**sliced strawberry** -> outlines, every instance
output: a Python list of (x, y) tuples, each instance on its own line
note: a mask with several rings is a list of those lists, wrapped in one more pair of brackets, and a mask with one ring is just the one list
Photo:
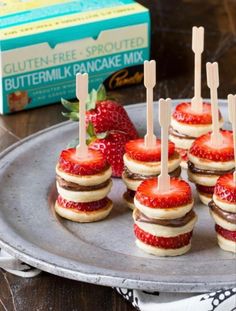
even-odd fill
[(169, 238), (163, 237), (158, 237), (150, 234), (146, 232), (141, 229), (135, 224), (134, 227), (134, 232), (136, 237), (144, 243), (155, 247), (159, 247), (165, 249), (177, 249), (185, 246), (189, 244), (192, 236), (192, 231), (187, 233), (183, 234), (173, 237), (167, 237)]
[(158, 182), (157, 178), (149, 179), (142, 182), (138, 188), (136, 194), (136, 198), (142, 205), (153, 208), (168, 208), (179, 207), (183, 205), (189, 204), (192, 200), (192, 192), (190, 187), (188, 183), (183, 180), (174, 177), (171, 179), (170, 190), (164, 193), (159, 193), (157, 186)]
[[(125, 147), (126, 152), (132, 159), (144, 162), (149, 162), (160, 161), (161, 159), (161, 140), (159, 139), (156, 140), (156, 144), (155, 148), (151, 149), (147, 149), (145, 146), (144, 140), (145, 139), (141, 138), (140, 139), (132, 140), (127, 143)], [(173, 155), (175, 150), (175, 146), (173, 142), (169, 142), (169, 157)]]
[(213, 146), (211, 142), (211, 133), (208, 133), (201, 136), (195, 140), (191, 147), (189, 153), (199, 158), (206, 159), (212, 161), (218, 161), (223, 162), (230, 161), (234, 159), (233, 137), (232, 131), (221, 130), (222, 139), (222, 143), (220, 147), (218, 146)]
[(218, 178), (217, 183), (215, 187), (215, 191), (214, 192), (216, 196), (220, 198), (220, 200), (229, 202), (230, 203), (236, 203), (236, 185), (234, 182), (233, 177), (233, 173), (229, 174), (227, 174), (222, 176)]
[(112, 176), (117, 177), (121, 177), (124, 167), (123, 156), (125, 152), (125, 145), (129, 139), (129, 137), (125, 132), (117, 131), (111, 131), (107, 133), (106, 137), (102, 138), (98, 138), (94, 140), (89, 144), (89, 148), (95, 150), (100, 150), (106, 158), (107, 162), (111, 165), (112, 169)]
[(188, 150), (187, 149), (179, 148), (175, 148), (175, 149), (180, 155), (182, 159), (182, 160), (187, 162), (188, 160)]
[(196, 183), (197, 190), (200, 192), (210, 194), (212, 194), (213, 196), (214, 190), (215, 187), (213, 186), (205, 186), (197, 184)]
[[(173, 114), (173, 118), (175, 119), (179, 122), (189, 124), (211, 124), (212, 122), (211, 104), (209, 103), (203, 103), (203, 113), (197, 113), (193, 111), (192, 111), (190, 102), (183, 102), (183, 103), (178, 104)], [(219, 111), (219, 119), (221, 119), (221, 115)]]
[(95, 150), (88, 150), (88, 155), (87, 153), (86, 158), (81, 157), (81, 158), (76, 155), (76, 149), (74, 148), (69, 148), (71, 149), (66, 149), (62, 151), (59, 159), (59, 168), (65, 172), (68, 173), (78, 175), (91, 175), (96, 174), (104, 170), (108, 167), (108, 164), (102, 152)]
[(61, 206), (65, 208), (71, 209), (75, 209), (81, 211), (94, 211), (103, 208), (108, 204), (109, 200), (107, 197), (97, 201), (90, 202), (84, 203), (80, 203), (69, 201), (63, 198), (59, 195), (57, 199), (58, 204)]
[(220, 226), (216, 224), (215, 227), (216, 232), (222, 236), (226, 239), (236, 242), (236, 231), (230, 231), (226, 229), (225, 229)]

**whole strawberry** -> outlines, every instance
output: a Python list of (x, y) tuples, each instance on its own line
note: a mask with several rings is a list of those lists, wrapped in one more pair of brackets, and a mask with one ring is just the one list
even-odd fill
[[(86, 121), (87, 125), (92, 122), (96, 133), (100, 133), (113, 130), (119, 130), (124, 132), (128, 135), (130, 139), (134, 139), (138, 137), (138, 134), (136, 129), (123, 106), (113, 99), (109, 99), (107, 98), (105, 89), (103, 85), (101, 85), (98, 90), (92, 90), (89, 96), (86, 107), (87, 110), (86, 115)], [(79, 102), (71, 103), (63, 99), (62, 98), (62, 103), (64, 107), (68, 109), (71, 112), (63, 113), (64, 116), (69, 117), (72, 121), (77, 121), (79, 117)]]
[(89, 125), (89, 129), (91, 140), (89, 144), (89, 148), (95, 150), (99, 150), (105, 155), (107, 162), (111, 165), (112, 171), (112, 176), (115, 177), (121, 177), (124, 167), (123, 156), (125, 152), (125, 145), (129, 140), (129, 136), (124, 132), (115, 130), (107, 132), (102, 135), (103, 136), (99, 135), (96, 137), (95, 135), (91, 136), (91, 125)]

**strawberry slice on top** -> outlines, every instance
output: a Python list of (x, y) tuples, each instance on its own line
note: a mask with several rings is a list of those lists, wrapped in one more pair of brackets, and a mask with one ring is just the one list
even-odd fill
[(93, 175), (101, 172), (108, 168), (108, 164), (104, 156), (101, 151), (95, 150), (88, 150), (88, 152), (85, 158), (81, 156), (81, 158), (76, 155), (76, 148), (70, 148), (62, 151), (59, 158), (59, 169), (60, 169), (67, 173), (77, 175)]
[[(176, 106), (176, 108), (172, 116), (176, 121), (183, 123), (190, 124), (194, 125), (195, 123), (196, 125), (203, 124), (201, 125), (207, 124), (211, 124), (212, 122), (211, 104), (209, 103), (204, 102), (203, 105), (203, 113), (200, 114), (193, 111), (192, 111), (190, 102), (183, 102)], [(221, 119), (222, 118), (220, 112), (219, 113), (219, 119)]]
[[(137, 139), (129, 141), (125, 146), (125, 150), (128, 156), (133, 159), (138, 161), (147, 162), (151, 162), (160, 161), (161, 159), (161, 141), (160, 139), (156, 139), (156, 143), (155, 147), (151, 149), (147, 149), (145, 146), (144, 139), (140, 138), (141, 139)], [(169, 141), (168, 148), (168, 154), (170, 158), (174, 153), (175, 151), (175, 144)]]
[[(233, 173), (232, 173), (221, 176), (217, 181), (217, 183), (214, 190), (214, 194), (222, 201), (226, 201), (229, 203), (235, 203), (236, 205), (236, 185), (234, 182), (233, 177)], [(235, 213), (236, 211), (236, 206), (235, 208)]]
[(211, 140), (211, 133), (208, 133), (201, 136), (195, 140), (191, 147), (189, 151), (189, 153), (196, 157), (212, 161), (221, 162), (225, 162), (234, 160), (233, 136), (233, 135), (232, 131), (222, 130), (220, 131), (222, 138), (222, 143), (220, 147), (221, 148), (212, 145)]
[(143, 205), (152, 208), (173, 208), (178, 207), (189, 204), (193, 201), (192, 196), (192, 192), (190, 187), (188, 183), (181, 179), (176, 178), (172, 177), (170, 183), (170, 190), (166, 192), (162, 193), (158, 193), (158, 179), (156, 178), (146, 180), (141, 183), (137, 190), (135, 198)]

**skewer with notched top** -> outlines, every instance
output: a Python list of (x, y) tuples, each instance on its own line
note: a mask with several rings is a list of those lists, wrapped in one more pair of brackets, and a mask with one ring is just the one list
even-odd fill
[(211, 63), (208, 62), (206, 65), (207, 73), (207, 84), (210, 89), (211, 104), (212, 114), (212, 125), (211, 144), (215, 147), (219, 147), (222, 143), (222, 136), (220, 132), (219, 112), (218, 111), (218, 95), (217, 90), (219, 86), (219, 73), (218, 64), (217, 62)]
[(234, 182), (236, 185), (236, 95), (229, 94), (228, 96), (228, 100), (229, 116), (229, 121), (230, 121), (232, 125), (233, 135), (234, 153), (235, 167), (235, 171), (233, 177), (234, 175)]
[(153, 60), (149, 61), (144, 61), (144, 84), (146, 88), (147, 104), (147, 117), (146, 115), (147, 121), (147, 132), (144, 138), (145, 147), (150, 149), (155, 147), (156, 143), (156, 136), (154, 135), (153, 118), (153, 88), (155, 87), (156, 83), (156, 62)]
[(82, 74), (77, 72), (76, 77), (76, 96), (79, 101), (79, 121), (79, 145), (76, 146), (76, 153), (77, 157), (82, 158), (86, 158), (86, 157), (88, 153), (88, 147), (86, 143), (86, 123), (85, 119), (86, 113), (86, 102), (88, 95), (88, 74), (86, 73)]
[(159, 121), (161, 128), (161, 173), (158, 177), (158, 192), (162, 193), (163, 192), (168, 192), (170, 189), (170, 177), (168, 173), (168, 131), (170, 123), (171, 117), (171, 100), (170, 98), (166, 99), (167, 100), (161, 99), (159, 101)]
[(192, 30), (192, 49), (194, 53), (194, 96), (191, 101), (191, 110), (194, 112), (201, 114), (203, 111), (203, 101), (201, 95), (201, 56), (204, 49), (204, 28), (202, 27), (198, 27), (194, 26)]

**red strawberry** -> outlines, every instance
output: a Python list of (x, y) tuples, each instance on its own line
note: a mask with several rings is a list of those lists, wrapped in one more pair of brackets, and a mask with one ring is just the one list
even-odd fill
[(175, 148), (175, 149), (180, 155), (182, 159), (182, 160), (187, 162), (188, 160), (188, 150), (187, 149), (179, 148)]
[(188, 183), (183, 180), (174, 177), (171, 179), (170, 190), (164, 193), (159, 193), (157, 188), (158, 182), (158, 178), (149, 179), (142, 182), (138, 188), (136, 194), (136, 199), (142, 204), (151, 208), (168, 208), (179, 207), (183, 205), (189, 204), (192, 200), (192, 194), (191, 189)]
[(89, 144), (89, 148), (95, 150), (100, 150), (106, 158), (107, 162), (111, 165), (112, 169), (112, 176), (117, 177), (121, 177), (124, 167), (123, 157), (125, 150), (125, 145), (129, 139), (129, 136), (125, 133), (121, 131), (111, 131), (101, 138), (98, 137), (93, 139), (91, 143)]
[[(136, 129), (123, 106), (116, 101), (107, 98), (105, 89), (102, 84), (97, 91), (93, 90), (90, 94), (87, 104), (86, 120), (87, 126), (91, 121), (95, 129), (96, 133), (100, 133), (112, 130), (118, 130), (123, 131), (128, 134), (130, 139), (134, 139), (138, 137), (138, 134)], [(74, 121), (77, 121), (79, 117), (79, 103), (71, 103), (63, 99), (62, 98), (62, 103), (64, 107), (71, 111), (67, 113), (63, 113), (64, 116), (68, 117)]]
[(196, 185), (198, 191), (203, 193), (212, 194), (214, 193), (214, 188), (216, 187), (212, 186), (205, 186), (197, 184)]
[(81, 211), (94, 211), (103, 208), (108, 204), (109, 200), (107, 197), (97, 201), (84, 203), (80, 203), (69, 201), (63, 198), (59, 195), (57, 199), (58, 204), (63, 207), (66, 208), (71, 209), (75, 209)]
[(191, 147), (189, 152), (193, 155), (200, 158), (205, 159), (212, 161), (222, 161), (220, 162), (232, 161), (234, 158), (233, 137), (232, 131), (221, 130), (222, 139), (222, 143), (220, 147), (221, 148), (212, 146), (211, 141), (211, 133), (208, 133), (201, 136), (195, 140)]
[(166, 249), (177, 249), (185, 246), (189, 244), (192, 236), (192, 231), (187, 233), (183, 234), (173, 237), (167, 237), (169, 238), (163, 237), (158, 237), (150, 234), (146, 232), (141, 229), (135, 224), (134, 227), (134, 232), (136, 237), (144, 243), (152, 246), (161, 248)]
[[(126, 152), (129, 157), (135, 160), (146, 162), (150, 162), (159, 161), (161, 160), (161, 140), (159, 139), (156, 140), (156, 144), (155, 148), (151, 149), (147, 149), (145, 146), (143, 137), (139, 139), (133, 140), (132, 140), (127, 143), (125, 147)], [(173, 155), (175, 150), (175, 146), (173, 142), (169, 142), (169, 157)]]
[(214, 192), (216, 196), (220, 198), (220, 200), (229, 202), (230, 203), (236, 203), (236, 186), (233, 179), (233, 173), (229, 174), (227, 174), (222, 176), (218, 178), (215, 188)]
[(226, 239), (236, 242), (236, 231), (230, 231), (226, 229), (225, 229), (220, 226), (216, 224), (215, 227), (216, 232), (222, 236)]
[[(191, 103), (189, 102), (183, 102), (176, 106), (176, 108), (173, 114), (173, 118), (180, 122), (188, 124), (211, 124), (212, 122), (211, 104), (209, 103), (203, 103), (203, 113), (199, 114), (191, 110)], [(222, 118), (220, 112), (219, 113), (219, 119), (221, 119)]]
[(65, 172), (68, 173), (78, 175), (93, 175), (98, 173), (104, 170), (108, 167), (108, 164), (102, 152), (95, 150), (88, 150), (88, 155), (87, 153), (86, 158), (79, 158), (76, 154), (76, 149), (74, 148), (69, 148), (71, 149), (66, 149), (61, 152), (59, 160), (59, 168)]

